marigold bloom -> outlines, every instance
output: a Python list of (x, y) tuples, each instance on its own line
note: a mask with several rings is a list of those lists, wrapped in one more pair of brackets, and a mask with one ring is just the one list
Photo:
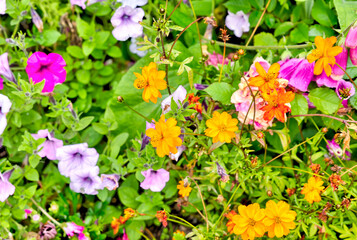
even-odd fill
[(268, 103), (269, 104), (265, 106), (261, 109), (266, 112), (264, 114), (264, 119), (268, 121), (269, 121), (275, 117), (281, 122), (285, 122), (286, 118), (285, 113), (290, 112), (291, 108), (290, 109), (290, 105), (286, 105), (289, 103), (294, 99), (295, 95), (292, 91), (285, 92), (285, 89), (280, 88), (277, 92), (274, 92), (270, 94), (263, 94), (264, 98)]
[(260, 91), (269, 93), (270, 91), (275, 89), (277, 84), (278, 84), (276, 80), (279, 74), (280, 68), (280, 66), (277, 62), (270, 66), (270, 67), (267, 73), (262, 65), (258, 62), (255, 63), (256, 71), (257, 71), (259, 75), (255, 77), (251, 77), (249, 80), (249, 85), (252, 86), (259, 87)]
[(177, 185), (177, 189), (179, 189), (179, 196), (180, 194), (183, 199), (183, 197), (187, 197), (189, 196), (191, 191), (192, 191), (192, 189), (189, 184), (186, 184), (186, 187), (184, 181), (179, 181), (179, 185)]
[(333, 47), (337, 40), (336, 37), (333, 36), (325, 39), (320, 36), (316, 36), (315, 39), (315, 43), (317, 48), (312, 51), (307, 57), (307, 60), (311, 63), (317, 60), (317, 61), (314, 67), (314, 73), (315, 75), (319, 75), (324, 71), (328, 77), (332, 74), (332, 70), (331, 66), (333, 66), (336, 62), (335, 56), (336, 56), (342, 52), (342, 47), (337, 46)]
[(273, 238), (275, 236), (280, 238), (284, 235), (289, 235), (290, 229), (294, 229), (295, 225), (294, 221), (296, 217), (296, 212), (289, 209), (291, 207), (286, 202), (280, 201), (276, 203), (270, 199), (266, 204), (265, 214), (266, 216), (263, 222), (266, 227), (267, 225), (268, 234), (269, 238)]
[(237, 235), (241, 235), (243, 240), (252, 240), (256, 237), (262, 237), (267, 229), (263, 223), (265, 215), (264, 209), (260, 209), (259, 203), (255, 203), (247, 206), (242, 205), (238, 207), (239, 214), (233, 216), (232, 221), (235, 225), (233, 228), (233, 232)]
[(146, 134), (150, 139), (152, 146), (156, 148), (156, 151), (159, 157), (163, 157), (171, 153), (176, 154), (178, 150), (177, 151), (177, 147), (182, 145), (182, 139), (178, 136), (182, 133), (180, 127), (176, 126), (177, 122), (174, 118), (170, 118), (165, 121), (165, 115), (162, 115), (159, 121), (155, 123), (155, 128), (150, 128), (146, 130)]
[(155, 214), (156, 218), (160, 221), (158, 222), (161, 222), (164, 227), (167, 227), (167, 215), (165, 211), (166, 210), (160, 210), (162, 211), (157, 211), (156, 216)]
[(228, 112), (224, 112), (221, 114), (217, 111), (213, 113), (213, 117), (205, 122), (208, 128), (205, 131), (205, 135), (213, 138), (213, 143), (220, 142), (225, 143), (223, 142), (230, 143), (231, 139), (235, 137), (235, 133), (234, 132), (238, 130), (237, 123), (238, 125), (238, 120), (236, 119), (232, 119), (232, 116), (227, 113)]
[(137, 73), (133, 72), (137, 78), (134, 83), (135, 88), (140, 89), (144, 89), (142, 96), (144, 101), (149, 102), (150, 99), (153, 103), (157, 103), (157, 98), (161, 98), (163, 96), (162, 95), (159, 90), (164, 90), (167, 88), (167, 84), (165, 80), (164, 79), (166, 74), (165, 71), (159, 71), (158, 72), (156, 63), (152, 62), (149, 65), (142, 68), (142, 74)]
[(232, 209), (229, 213), (225, 214), (225, 217), (229, 220), (226, 225), (227, 227), (228, 232), (232, 234), (233, 232), (233, 230), (236, 224), (232, 221), (233, 216), (237, 215), (237, 213), (233, 210)]
[(317, 202), (321, 201), (321, 197), (320, 195), (324, 188), (322, 185), (323, 185), (323, 181), (318, 177), (310, 177), (307, 184), (306, 182), (301, 192), (301, 193), (305, 195), (304, 199), (305, 198), (311, 205), (313, 202)]

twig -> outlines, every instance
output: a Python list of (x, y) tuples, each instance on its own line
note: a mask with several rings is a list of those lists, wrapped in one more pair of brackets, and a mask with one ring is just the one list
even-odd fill
[(169, 20), (172, 15), (175, 11), (180, 5), (183, 0), (180, 0), (173, 10), (167, 18), (166, 21)]
[(39, 205), (32, 197), (31, 200), (42, 213), (48, 217), (46, 218), (48, 218), (54, 223), (58, 226), (61, 227), (61, 224), (51, 216), (48, 214), (46, 210), (45, 210), (40, 206)]
[(315, 116), (329, 118), (339, 121), (343, 123), (347, 123), (348, 122), (353, 123), (357, 123), (357, 121), (351, 120), (347, 120), (336, 117), (323, 114), (303, 114), (299, 115), (292, 115), (287, 117), (289, 118), (302, 117), (309, 116), (313, 117)]

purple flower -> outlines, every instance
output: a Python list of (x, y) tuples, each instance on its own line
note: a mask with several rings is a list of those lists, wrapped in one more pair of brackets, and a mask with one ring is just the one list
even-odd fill
[(132, 7), (128, 6), (123, 6), (118, 8), (111, 19), (111, 22), (114, 28), (112, 32), (113, 36), (118, 40), (121, 41), (125, 41), (129, 38), (131, 37), (136, 38), (142, 35), (143, 33), (143, 26), (139, 23), (143, 18), (145, 14), (143, 10), (140, 8), (133, 9)]
[[(223, 55), (215, 53), (214, 51), (211, 55), (210, 53), (209, 56), (206, 62), (205, 61), (206, 65), (211, 65), (216, 67), (219, 65), (217, 64), (222, 64), (223, 56)], [(229, 63), (229, 59), (226, 58), (223, 63), (223, 65), (227, 65)]]
[[(14, 76), (9, 66), (8, 59), (8, 54), (7, 52), (1, 55), (0, 56), (0, 75), (4, 76), (7, 79), (16, 84), (16, 81)], [(3, 80), (0, 76), (0, 90), (4, 89), (3, 88)]]
[[(328, 143), (326, 146), (328, 150), (331, 155), (336, 157), (339, 158), (343, 157), (343, 150), (337, 142), (336, 142), (334, 138), (333, 140), (327, 140), (327, 144)], [(350, 160), (351, 153), (348, 151), (346, 151), (347, 159), (348, 160)]]
[(126, 235), (125, 227), (123, 230), (123, 236), (122, 237), (118, 237), (118, 239), (116, 240), (129, 240), (127, 233)]
[(129, 50), (133, 53), (139, 56), (140, 57), (144, 57), (147, 53), (147, 51), (142, 51), (138, 50), (138, 47), (136, 43), (137, 42), (137, 38), (132, 38), (131, 41), (131, 43), (129, 47)]
[(2, 174), (0, 171), (0, 201), (3, 202), (11, 195), (13, 195), (15, 191), (15, 186), (10, 183), (9, 180), (14, 169), (11, 170), (6, 172)]
[(119, 177), (119, 175), (115, 174), (109, 174), (111, 175), (103, 174), (101, 176), (102, 184), (102, 188), (106, 188), (111, 191), (117, 189), (119, 185), (118, 183)]
[(315, 76), (314, 79), (316, 82), (318, 86), (318, 87), (325, 86), (332, 88), (335, 88), (337, 86), (338, 80), (335, 80), (331, 77), (332, 75), (329, 77), (326, 75), (324, 71), (319, 75)]
[(178, 147), (177, 146), (177, 150), (178, 150), (176, 154), (170, 153), (169, 157), (171, 157), (169, 158), (176, 161), (176, 163), (179, 159), (179, 158), (183, 152), (187, 149), (186, 146), (182, 145)]
[(117, 0), (117, 1), (122, 3), (123, 6), (130, 6), (132, 8), (136, 8), (138, 6), (143, 6), (147, 4), (148, 0)]
[(291, 59), (287, 59), (277, 62), (281, 65), (280, 66), (279, 78), (281, 78), (289, 80), (296, 69), (297, 65), (298, 65), (304, 60), (302, 59), (297, 58), (293, 58)]
[(36, 84), (44, 80), (45, 80), (45, 84), (42, 92), (53, 92), (55, 85), (60, 84), (64, 82), (67, 74), (65, 69), (66, 63), (61, 55), (56, 53), (51, 53), (48, 55), (42, 52), (35, 52), (30, 57), (27, 62), (26, 71), (30, 79)]
[(53, 239), (55, 238), (57, 234), (56, 227), (52, 222), (48, 221), (46, 224), (40, 223), (40, 230), (38, 234), (39, 234), (40, 240), (48, 240)]
[[(141, 147), (140, 151), (142, 151), (150, 141), (150, 139), (147, 135), (143, 133), (142, 136), (142, 140)], [(150, 129), (151, 128), (155, 128), (155, 122), (153, 121), (150, 123), (146, 121), (146, 130)]]
[(342, 78), (345, 74), (345, 72), (339, 67), (341, 67), (346, 71), (348, 57), (348, 53), (347, 49), (343, 46), (342, 45), (343, 51), (335, 57), (336, 61), (337, 64), (333, 65), (332, 68), (332, 73), (331, 77), (336, 80), (342, 79)]
[(348, 33), (345, 41), (345, 46), (351, 48), (356, 48), (357, 46), (357, 26), (354, 26), (353, 28), (352, 26)]
[(357, 47), (355, 48), (351, 48), (349, 54), (350, 52), (350, 57), (351, 61), (354, 66), (357, 66)]
[(41, 18), (37, 12), (31, 7), (31, 12), (32, 22), (34, 23), (40, 33), (41, 32), (43, 31), (43, 22)]
[(99, 155), (96, 150), (97, 149), (92, 148), (88, 148), (88, 143), (82, 143), (80, 144), (68, 145), (57, 149), (57, 153), (56, 156), (59, 161), (58, 166), (60, 173), (68, 178), (72, 172), (76, 172), (78, 170), (84, 169), (95, 166), (97, 162)]
[(46, 138), (46, 141), (39, 146), (39, 149), (41, 149), (38, 153), (39, 156), (43, 158), (44, 157), (46, 157), (51, 160), (56, 160), (56, 150), (61, 147), (63, 147), (63, 141), (55, 138), (53, 132), (49, 133), (50, 132), (46, 129), (44, 130), (39, 130), (37, 134), (32, 134), (35, 140), (42, 138)]
[(226, 26), (231, 30), (234, 32), (235, 36), (240, 38), (243, 34), (243, 32), (249, 32), (250, 25), (249, 20), (249, 15), (246, 14), (245, 15), (243, 11), (239, 11), (235, 14), (234, 14), (229, 11), (228, 10), (228, 14), (226, 18)]
[(221, 180), (221, 181), (226, 182), (229, 180), (229, 176), (226, 172), (224, 168), (217, 162), (216, 161), (217, 168), (217, 172), (219, 176), (220, 174)]
[(72, 5), (77, 5), (83, 8), (81, 9), (85, 9), (86, 7), (86, 6), (85, 4), (87, 0), (70, 0), (71, 5), (74, 6)]
[(197, 90), (202, 90), (206, 89), (209, 85), (203, 84), (194, 84), (194, 88)]
[(3, 133), (7, 125), (7, 122), (6, 115), (10, 110), (12, 104), (7, 96), (0, 94), (0, 135)]
[(175, 101), (179, 108), (180, 108), (180, 105), (179, 100), (182, 104), (185, 99), (186, 99), (187, 91), (181, 84), (175, 91), (174, 93), (163, 100), (161, 104), (162, 109), (163, 113), (164, 114), (169, 113), (167, 112), (171, 111), (171, 99), (173, 99)]
[(0, 14), (3, 14), (1, 15), (5, 14), (6, 8), (7, 10), (6, 4), (6, 0), (0, 0)]
[(63, 229), (67, 235), (67, 236), (72, 237), (76, 235), (74, 234), (83, 234), (84, 228), (83, 226), (76, 225), (76, 224), (72, 222), (68, 222), (64, 228), (63, 226)]
[(342, 99), (346, 100), (348, 99), (355, 94), (355, 89), (352, 83), (344, 80), (340, 80), (337, 85), (336, 90), (335, 90), (338, 96), (342, 101)]
[(144, 189), (149, 189), (154, 192), (160, 192), (165, 186), (167, 181), (168, 183), (170, 176), (169, 177), (169, 172), (163, 169), (155, 170), (151, 169), (147, 169), (149, 170), (143, 171), (141, 173), (145, 178), (145, 180), (139, 185)]
[(70, 189), (74, 191), (75, 192), (84, 194), (93, 195), (98, 194), (98, 189), (102, 189), (102, 182), (100, 177), (98, 176), (99, 172), (99, 167), (97, 166), (87, 166), (85, 167), (76, 169), (76, 170), (71, 173), (70, 178), (71, 182), (70, 185)]

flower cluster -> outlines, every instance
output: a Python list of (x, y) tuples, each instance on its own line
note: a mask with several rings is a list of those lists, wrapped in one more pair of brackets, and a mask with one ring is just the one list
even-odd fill
[(114, 234), (117, 234), (121, 225), (125, 224), (125, 222), (134, 217), (137, 215), (137, 212), (134, 210), (130, 208), (128, 208), (124, 210), (124, 216), (121, 216), (118, 218), (113, 217), (113, 219), (111, 223), (111, 226), (113, 230)]
[(313, 202), (317, 202), (321, 201), (321, 197), (320, 195), (322, 191), (323, 193), (324, 187), (321, 185), (323, 185), (323, 181), (318, 177), (310, 177), (308, 181), (308, 183), (305, 183), (303, 188), (300, 192), (306, 196), (304, 197), (311, 205)]

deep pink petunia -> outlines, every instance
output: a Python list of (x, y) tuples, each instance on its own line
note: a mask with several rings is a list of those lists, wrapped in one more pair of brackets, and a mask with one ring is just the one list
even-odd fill
[(51, 53), (48, 55), (42, 52), (35, 52), (30, 57), (27, 62), (26, 71), (30, 79), (36, 84), (45, 79), (45, 84), (42, 92), (53, 92), (55, 85), (63, 83), (66, 79), (67, 74), (65, 69), (66, 63), (61, 55), (56, 53)]

